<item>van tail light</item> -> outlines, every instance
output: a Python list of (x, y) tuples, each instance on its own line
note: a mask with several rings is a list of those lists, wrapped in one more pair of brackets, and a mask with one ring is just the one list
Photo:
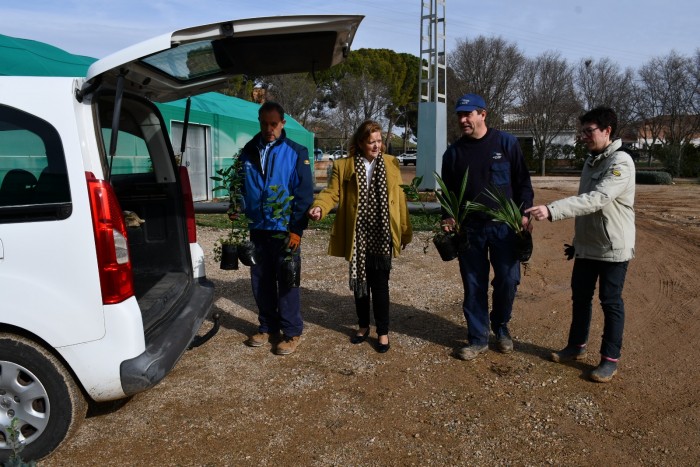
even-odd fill
[(189, 175), (187, 167), (180, 165), (179, 170), (184, 210), (186, 218), (186, 223), (189, 243), (196, 243), (197, 239), (194, 206), (193, 197)]
[(101, 287), (103, 304), (114, 304), (119, 303), (134, 295), (132, 267), (129, 255), (126, 227), (121, 208), (112, 187), (108, 182), (96, 179), (93, 173), (86, 171), (86, 176), (92, 217)]

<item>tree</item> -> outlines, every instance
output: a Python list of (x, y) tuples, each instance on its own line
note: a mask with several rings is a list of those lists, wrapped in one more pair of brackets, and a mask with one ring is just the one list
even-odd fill
[(533, 150), (535, 159), (541, 159), (541, 174), (544, 175), (548, 150), (557, 136), (565, 129), (574, 126), (574, 118), (580, 111), (580, 106), (576, 99), (573, 83), (573, 69), (559, 53), (553, 52), (546, 52), (534, 59), (529, 59), (523, 67), (518, 83), (519, 95), (521, 102), (519, 109), (520, 114), (531, 130), (533, 135)]
[(618, 132), (621, 136), (632, 126), (634, 119), (635, 93), (634, 72), (630, 67), (621, 72), (620, 67), (609, 58), (603, 58), (597, 61), (591, 58), (586, 58), (581, 60), (575, 70), (574, 81), (578, 98), (584, 110), (589, 110), (599, 106), (606, 106), (615, 110), (618, 118)]
[(314, 106), (319, 97), (319, 92), (315, 83), (308, 73), (299, 73), (301, 74), (278, 75), (274, 75), (262, 77), (260, 81), (267, 90), (267, 99), (275, 101), (284, 107), (286, 113), (293, 116), (302, 126), (306, 126)]
[(637, 111), (643, 126), (643, 137), (651, 160), (652, 152), (657, 144), (670, 147), (657, 155), (665, 155), (666, 165), (672, 175), (679, 175), (682, 164), (683, 147), (688, 144), (700, 129), (700, 120), (697, 115), (698, 90), (698, 59), (692, 59), (671, 51), (667, 56), (653, 58), (639, 70), (639, 78), (637, 102)]
[(480, 36), (472, 40), (466, 39), (462, 40), (458, 39), (455, 49), (448, 54), (447, 65), (452, 70), (448, 74), (448, 92), (450, 102), (455, 102), (462, 94), (473, 93), (481, 95), (486, 101), (488, 108), (488, 121), (491, 126), (497, 126), (502, 124), (506, 115), (511, 109), (517, 98), (517, 78), (525, 62), (525, 58), (523, 54), (514, 43), (510, 43), (500, 37), (490, 38)]

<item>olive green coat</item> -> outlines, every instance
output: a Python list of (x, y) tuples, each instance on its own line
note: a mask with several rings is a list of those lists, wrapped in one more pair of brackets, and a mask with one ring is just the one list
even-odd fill
[[(352, 257), (358, 205), (358, 195), (359, 191), (358, 178), (354, 168), (354, 161), (353, 156), (333, 161), (332, 174), (327, 187), (317, 195), (311, 208), (320, 206), (322, 219), (337, 205), (338, 206), (334, 223), (331, 230), (328, 254), (332, 256), (343, 257), (349, 261)], [(382, 155), (386, 170), (390, 226), (393, 256), (398, 257), (402, 246), (410, 243), (412, 239), (412, 230), (405, 195), (400, 185), (403, 183), (398, 162), (394, 156)]]

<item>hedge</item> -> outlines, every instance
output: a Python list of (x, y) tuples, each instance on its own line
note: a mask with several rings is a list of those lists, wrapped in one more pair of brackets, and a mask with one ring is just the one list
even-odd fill
[(672, 177), (668, 172), (658, 171), (636, 171), (636, 184), (659, 185), (670, 185), (673, 183)]

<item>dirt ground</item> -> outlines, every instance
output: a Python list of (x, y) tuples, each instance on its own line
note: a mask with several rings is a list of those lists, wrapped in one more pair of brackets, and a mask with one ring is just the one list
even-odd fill
[[(207, 271), (217, 288), (215, 308), (222, 316), (222, 330), (206, 345), (186, 353), (171, 374), (157, 387), (120, 404), (102, 407), (87, 418), (78, 432), (59, 452), (39, 465), (232, 465), (374, 465), (379, 466), (486, 465), (700, 465), (700, 321), (699, 316), (700, 184), (679, 184), (671, 186), (637, 186), (637, 258), (631, 262), (624, 293), (627, 315), (623, 356), (618, 374), (611, 384), (590, 383), (585, 375), (597, 362), (603, 316), (596, 302), (587, 360), (563, 365), (548, 361), (549, 352), (565, 346), (570, 316), (569, 278), (573, 262), (564, 260), (563, 245), (572, 237), (573, 221), (536, 224), (534, 255), (522, 278), (510, 326), (516, 350), (508, 356), (492, 351), (469, 363), (454, 358), (454, 350), (465, 343), (466, 329), (461, 309), (462, 289), (456, 262), (443, 263), (432, 246), (424, 255), (422, 233), (394, 263), (391, 279), (392, 320), (390, 352), (379, 355), (374, 349), (376, 334), (360, 346), (348, 343), (356, 322), (352, 297), (347, 287), (347, 265), (342, 259), (326, 257), (328, 233), (309, 229), (303, 238), (302, 302), (306, 327), (299, 351), (289, 356), (275, 356), (269, 346), (252, 349), (243, 344), (247, 335), (256, 332), (256, 313), (247, 268), (223, 272), (210, 258)], [(576, 179), (533, 178), (539, 204), (575, 193)], [(211, 229), (199, 229), (200, 241), (208, 253), (219, 234)]]

